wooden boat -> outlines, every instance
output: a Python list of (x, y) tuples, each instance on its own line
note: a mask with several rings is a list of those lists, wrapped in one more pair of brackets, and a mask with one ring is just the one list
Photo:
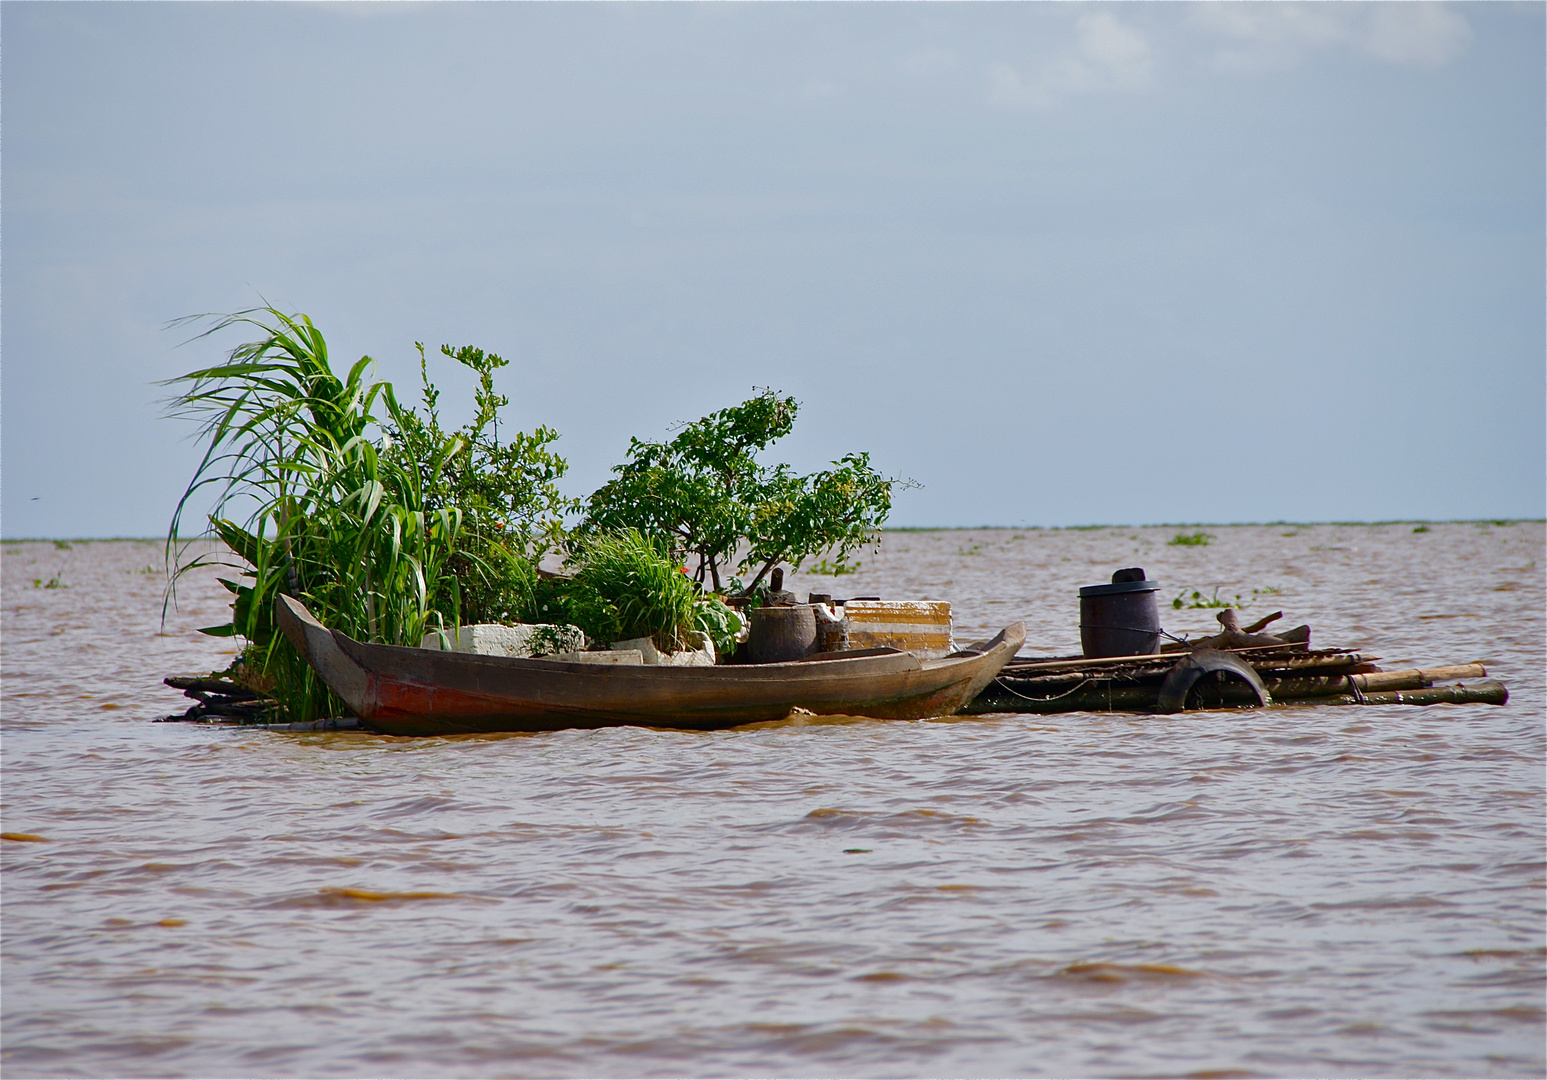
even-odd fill
[(691, 667), (603, 665), (548, 659), (520, 659), (361, 643), (324, 627), (296, 599), (281, 595), (276, 602), (276, 622), (320, 677), (370, 729), (393, 735), (442, 735), (494, 732), (519, 732), (628, 725), (707, 730), (782, 719), (799, 710), (821, 715), (850, 715), (882, 719), (916, 719), (953, 714), (974, 699), (1024, 643), (1024, 625), (1016, 622), (984, 645), (941, 659), (923, 660), (894, 649), (872, 649), (781, 663)]

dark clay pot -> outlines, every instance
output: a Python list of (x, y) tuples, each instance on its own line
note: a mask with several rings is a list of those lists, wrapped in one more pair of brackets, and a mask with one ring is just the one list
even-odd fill
[(810, 605), (796, 605), (755, 608), (749, 609), (750, 625), (747, 645), (748, 659), (753, 663), (769, 663), (798, 660), (816, 651), (817, 629), (814, 611)]

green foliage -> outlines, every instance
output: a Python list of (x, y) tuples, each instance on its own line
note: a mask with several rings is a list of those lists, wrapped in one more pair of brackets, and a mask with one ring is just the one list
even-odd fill
[(717, 657), (725, 657), (733, 653), (737, 645), (737, 636), (742, 626), (741, 615), (717, 598), (705, 597), (695, 604), (693, 611), (693, 628), (713, 641)]
[(892, 489), (899, 481), (885, 479), (870, 467), (868, 453), (845, 455), (829, 469), (803, 477), (793, 475), (783, 464), (773, 469), (761, 501), (753, 506), (752, 526), (746, 538), (748, 552), (739, 565), (742, 570), (755, 568), (754, 585), (777, 564), (786, 563), (797, 570), (807, 557), (832, 550), (841, 565), (859, 547), (875, 541), (891, 507)]
[(825, 557), (809, 569), (809, 573), (827, 576), (839, 576), (856, 573), (861, 569), (862, 564), (857, 561), (851, 563), (840, 557), (836, 562), (830, 563)]
[(561, 605), (571, 623), (580, 627), (591, 641), (601, 643), (650, 636), (659, 650), (674, 652), (687, 647), (694, 624), (698, 588), (659, 545), (634, 528), (590, 537), (577, 554), (578, 570), (561, 593)]
[(1205, 546), (1216, 538), (1211, 534), (1199, 530), (1189, 534), (1176, 534), (1168, 541), (1168, 545), (1175, 546)]
[(868, 454), (846, 454), (829, 469), (806, 476), (795, 475), (787, 465), (764, 466), (756, 456), (791, 430), (799, 406), (796, 400), (765, 390), (749, 400), (682, 426), (674, 439), (660, 444), (631, 439), (628, 462), (615, 468), (616, 477), (590, 496), (579, 530), (582, 537), (632, 528), (661, 543), (673, 559), (697, 558), (695, 580), (721, 592), (721, 572), (741, 549), (737, 573), (755, 570), (747, 589), (755, 588), (772, 567), (785, 562), (797, 569), (805, 558), (832, 551), (841, 566), (856, 548), (874, 541), (889, 512), (893, 488), (902, 482), (883, 478), (870, 467)]
[[(562, 496), (555, 485), (568, 466), (551, 448), (559, 433), (542, 425), (530, 433), (517, 432), (502, 444), (498, 438), (498, 411), (508, 405), (508, 398), (493, 391), (493, 372), (509, 363), (499, 356), (473, 347), (441, 347), (441, 354), (464, 365), (479, 376), (473, 420), (451, 433), (442, 429), (439, 417), (440, 390), (431, 382), (423, 343), (414, 343), (419, 355), (424, 412), (400, 410), (387, 427), (387, 455), (419, 473), (426, 504), (430, 509), (455, 508), (463, 515), (463, 529), (430, 606), (445, 612), (457, 611), (464, 623), (513, 623), (530, 614), (534, 597), (535, 567), (545, 548), (561, 536), (563, 515), (577, 508), (577, 503)], [(453, 447), (436, 469), (436, 446)]]
[(737, 597), (744, 597), (747, 601), (746, 608), (752, 608), (768, 606), (770, 590), (770, 583), (764, 582), (745, 586), (739, 578), (731, 577), (727, 583), (725, 593), (730, 596)]
[(1204, 596), (1198, 588), (1183, 588), (1171, 602), (1172, 609), (1200, 609), (1243, 608), (1254, 599), (1266, 596), (1280, 595), (1283, 589), (1273, 586), (1267, 586), (1251, 589), (1251, 597), (1243, 600), (1242, 595), (1238, 593), (1231, 598), (1223, 598), (1219, 596), (1219, 586), (1216, 586), (1210, 595)]
[(1205, 596), (1196, 588), (1182, 590), (1172, 601), (1172, 609), (1195, 609), (1240, 608), (1244, 606), (1239, 593), (1232, 599), (1220, 598), (1216, 586), (1211, 595)]
[(1414, 533), (1426, 533), (1430, 531), (1430, 527), (1426, 524), (1421, 524), (1410, 530)]
[(528, 638), (528, 644), (534, 656), (550, 655), (577, 651), (582, 648), (581, 634), (576, 627), (560, 624), (543, 624), (535, 627)]
[[(222, 553), (179, 564), (181, 519), (192, 501), (214, 495), (209, 525), (239, 561), (238, 580), (222, 579), (234, 598), (232, 620), (204, 632), (248, 639), (244, 657), (255, 677), (276, 682), (276, 695), (294, 720), (310, 720), (342, 709), (273, 624), (273, 598), (283, 591), (305, 602), (324, 624), (363, 640), (415, 646), (427, 628), (460, 622), (463, 592), (479, 602), (529, 602), (533, 573), (524, 559), (527, 528), (558, 498), (543, 478), (562, 472), (562, 463), (544, 450), (554, 436), (542, 429), (519, 445), (534, 461), (507, 460), (496, 440), (484, 434), (505, 400), (494, 396), (487, 376), (504, 362), (476, 351), (445, 352), (481, 373), (475, 422), (452, 434), (442, 431), (433, 414), (438, 394), (425, 378), (426, 418), (399, 404), (389, 383), (366, 381), (370, 357), (361, 357), (341, 379), (331, 368), (325, 339), (308, 318), (265, 307), (216, 318), (200, 338), (234, 326), (255, 326), (261, 337), (234, 349), (225, 362), (168, 381), (179, 389), (171, 414), (195, 420), (206, 451), (174, 513), (167, 541), (174, 581), (202, 565), (231, 565)], [(490, 459), (508, 466), (491, 482), (469, 476)]]

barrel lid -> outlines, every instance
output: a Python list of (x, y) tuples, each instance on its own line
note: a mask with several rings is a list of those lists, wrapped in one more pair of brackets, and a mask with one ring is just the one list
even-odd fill
[(1151, 579), (1081, 587), (1078, 592), (1080, 597), (1102, 596), (1128, 593), (1160, 591), (1160, 583)]

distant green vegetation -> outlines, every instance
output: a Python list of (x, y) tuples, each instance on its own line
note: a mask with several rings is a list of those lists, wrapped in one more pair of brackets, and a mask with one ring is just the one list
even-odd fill
[(1204, 595), (1199, 588), (1192, 587), (1184, 588), (1173, 598), (1171, 605), (1173, 609), (1204, 609), (1243, 608), (1253, 600), (1262, 597), (1282, 594), (1282, 589), (1274, 586), (1266, 586), (1252, 589), (1250, 597), (1244, 599), (1239, 592), (1227, 599), (1219, 595), (1220, 586), (1216, 586), (1209, 595)]
[(62, 542), (72, 546), (78, 544), (119, 543), (131, 542), (158, 545), (164, 543), (164, 537), (142, 537), (119, 536), (115, 537), (71, 537), (67, 538), (45, 537), (20, 537), (0, 538), (0, 545), (12, 545), (32, 543), (52, 543), (57, 545)]
[(1205, 546), (1215, 539), (1214, 535), (1201, 530), (1197, 530), (1189, 534), (1179, 533), (1173, 536), (1167, 543), (1172, 546)]
[(1171, 602), (1172, 609), (1196, 609), (1239, 608), (1243, 606), (1240, 595), (1236, 594), (1233, 600), (1219, 598), (1217, 586), (1210, 595), (1205, 596), (1196, 588), (1182, 590)]

